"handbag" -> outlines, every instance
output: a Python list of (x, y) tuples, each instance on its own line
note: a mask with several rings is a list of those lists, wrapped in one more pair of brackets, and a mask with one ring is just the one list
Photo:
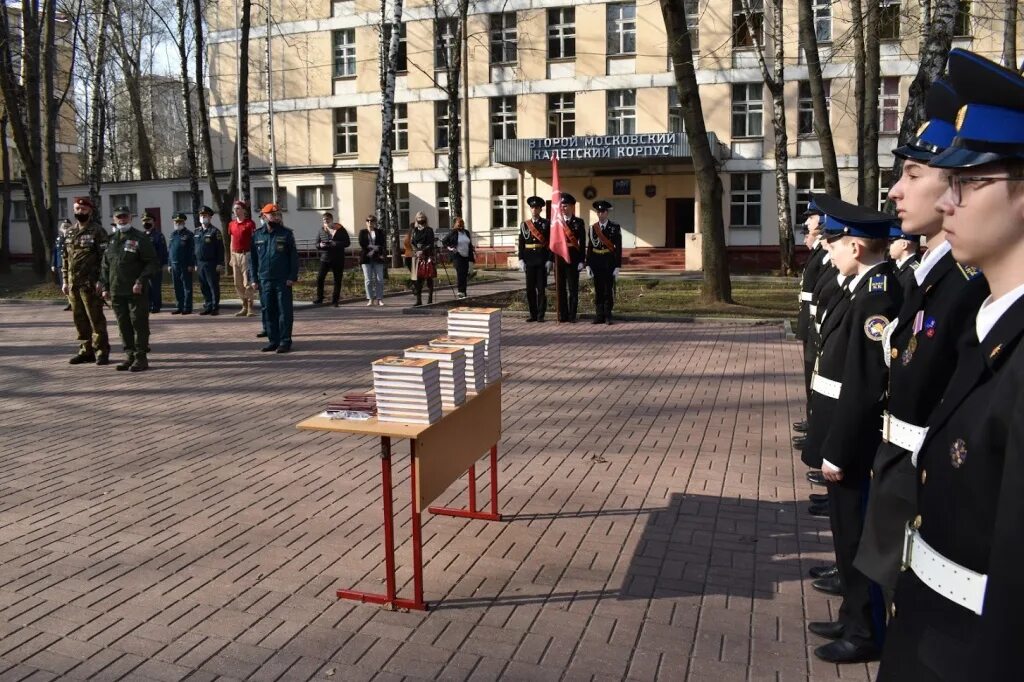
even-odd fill
[(417, 269), (417, 278), (422, 279), (432, 279), (436, 277), (436, 267), (434, 261), (431, 259), (424, 259), (419, 261)]

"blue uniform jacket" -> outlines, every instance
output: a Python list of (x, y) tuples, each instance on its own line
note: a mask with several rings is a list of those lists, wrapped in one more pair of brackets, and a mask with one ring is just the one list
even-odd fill
[(200, 227), (195, 234), (196, 248), (196, 257), (197, 261), (206, 262), (212, 262), (221, 266), (224, 262), (224, 243), (219, 229), (211, 225), (204, 228)]
[(293, 231), (283, 225), (272, 231), (266, 225), (254, 231), (250, 257), (250, 277), (259, 281), (276, 280), (284, 280), (297, 281), (299, 272), (299, 257)]
[(158, 260), (161, 266), (167, 265), (168, 261), (168, 247), (166, 238), (161, 231), (155, 229), (145, 232), (149, 236), (157, 253)]
[(65, 236), (58, 231), (55, 242), (55, 245), (52, 253), (51, 264), (52, 268), (59, 273), (61, 271)]
[(185, 228), (179, 230), (174, 230), (171, 235), (168, 252), (170, 265), (183, 267), (194, 267), (196, 262), (195, 235), (189, 230)]

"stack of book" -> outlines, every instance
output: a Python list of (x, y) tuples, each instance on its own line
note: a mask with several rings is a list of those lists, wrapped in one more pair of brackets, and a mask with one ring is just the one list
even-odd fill
[(475, 394), (481, 392), (486, 384), (486, 376), (485, 353), (486, 339), (474, 337), (459, 337), (446, 335), (432, 340), (428, 343), (432, 347), (450, 347), (463, 349), (465, 358), (465, 381), (466, 393)]
[(366, 412), (372, 415), (376, 412), (376, 402), (375, 395), (371, 393), (359, 392), (344, 394), (341, 399), (337, 399), (330, 402), (326, 409), (333, 412), (350, 411)]
[(436, 360), (389, 356), (372, 362), (378, 421), (432, 424), (443, 416), (440, 379), (440, 363)]
[(449, 310), (448, 317), (448, 336), (481, 338), (485, 339), (485, 355), (486, 373), (485, 380), (487, 384), (493, 383), (501, 378), (501, 362), (500, 347), (501, 325), (501, 308), (481, 308), (459, 307)]
[(465, 402), (466, 392), (466, 366), (465, 353), (463, 348), (425, 345), (418, 345), (405, 350), (405, 358), (428, 359), (438, 360), (440, 367), (440, 384), (442, 405), (445, 410), (452, 410)]

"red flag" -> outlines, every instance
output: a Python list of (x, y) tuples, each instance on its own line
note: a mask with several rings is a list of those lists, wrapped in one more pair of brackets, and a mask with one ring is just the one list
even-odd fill
[(570, 260), (569, 249), (565, 234), (566, 230), (566, 225), (561, 210), (561, 196), (558, 172), (558, 160), (557, 154), (552, 156), (552, 193), (551, 208), (552, 214), (549, 247), (552, 252), (562, 258), (567, 264)]

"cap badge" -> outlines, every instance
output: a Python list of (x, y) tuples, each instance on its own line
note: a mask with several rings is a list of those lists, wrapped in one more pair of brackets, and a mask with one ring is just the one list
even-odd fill
[(958, 132), (960, 130), (964, 122), (967, 113), (968, 105), (963, 105), (965, 106), (961, 107), (957, 114), (955, 122), (955, 127)]

